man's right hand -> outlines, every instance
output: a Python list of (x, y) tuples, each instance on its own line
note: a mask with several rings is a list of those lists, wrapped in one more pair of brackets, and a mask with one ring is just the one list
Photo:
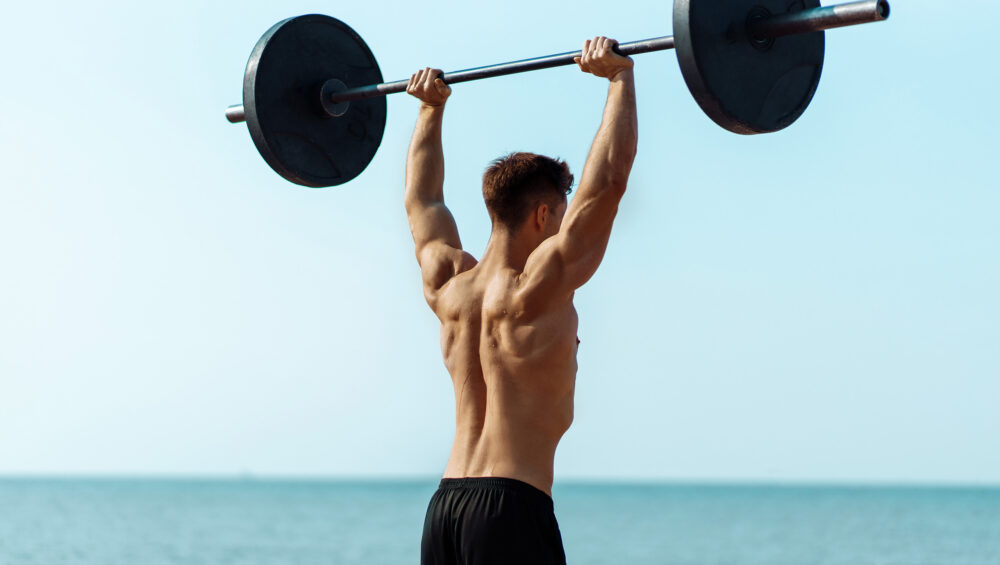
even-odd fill
[(581, 56), (573, 58), (582, 71), (613, 80), (621, 71), (633, 69), (633, 62), (631, 58), (619, 55), (612, 50), (618, 44), (616, 40), (599, 35), (592, 40), (585, 40)]
[(432, 69), (428, 67), (413, 74), (410, 79), (406, 91), (407, 93), (419, 99), (426, 105), (434, 107), (438, 107), (443, 106), (451, 93), (451, 88), (440, 77), (442, 71), (438, 69)]

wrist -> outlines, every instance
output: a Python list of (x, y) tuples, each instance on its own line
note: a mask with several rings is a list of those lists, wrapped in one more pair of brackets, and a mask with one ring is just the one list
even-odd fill
[(443, 101), (439, 104), (431, 104), (425, 101), (421, 101), (420, 108), (421, 111), (438, 111), (443, 110), (444, 106), (445, 106), (445, 102)]
[(609, 77), (609, 81), (613, 83), (616, 82), (622, 82), (631, 81), (634, 79), (633, 66), (629, 66), (627, 67), (623, 67), (620, 69), (613, 75)]

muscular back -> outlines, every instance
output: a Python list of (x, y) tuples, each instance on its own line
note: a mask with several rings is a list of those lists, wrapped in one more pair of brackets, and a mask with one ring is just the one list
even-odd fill
[(533, 307), (530, 295), (525, 292), (524, 273), (510, 267), (479, 264), (455, 276), (439, 291), (434, 308), (441, 322), (441, 343), (444, 360), (454, 385), (456, 402), (456, 434), (445, 477), (496, 476), (520, 479), (548, 492), (552, 482), (554, 453), (559, 440), (572, 421), (577, 347), (577, 316), (570, 297), (552, 302), (543, 308)]
[(541, 204), (520, 228), (498, 231), (497, 225), (480, 263), (464, 252), (453, 216), (443, 202), (444, 163), (441, 134), (444, 105), (451, 92), (436, 69), (425, 68), (412, 76), (406, 91), (422, 101), (407, 158), (405, 205), (422, 274), (425, 299), (441, 321), (441, 343), (444, 360), (454, 386), (456, 402), (456, 435), (444, 477), (503, 477), (522, 480), (546, 492), (551, 492), (555, 448), (572, 421), (577, 349), (577, 315), (572, 303), (574, 291), (591, 277), (602, 260), (636, 152), (637, 124), (632, 60), (615, 55), (613, 39), (597, 38), (585, 42), (578, 64), (585, 71), (610, 80), (602, 124), (591, 146), (576, 195), (570, 204), (551, 209)]

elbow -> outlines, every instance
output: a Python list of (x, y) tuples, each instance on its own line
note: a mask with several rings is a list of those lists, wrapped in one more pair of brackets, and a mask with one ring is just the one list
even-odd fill
[(619, 201), (624, 196), (627, 186), (627, 174), (623, 177), (617, 177), (608, 183), (608, 189)]
[(418, 212), (418, 208), (416, 204), (408, 200), (404, 201), (404, 207), (405, 213), (410, 220), (411, 228), (411, 232), (413, 228), (412, 222), (414, 217)]
[(615, 154), (611, 156), (608, 169), (609, 173), (606, 181), (610, 188), (620, 195), (624, 194), (634, 161), (636, 154), (636, 145), (633, 144), (627, 147), (619, 147)]
[(631, 169), (637, 154), (637, 140), (633, 138), (633, 142), (623, 149), (623, 153), (620, 162), (624, 164), (623, 168), (626, 175), (627, 176)]
[(418, 207), (420, 203), (419, 199), (416, 198), (410, 195), (408, 190), (404, 200), (404, 208), (407, 214), (410, 215), (416, 212)]
[(422, 195), (416, 190), (411, 189), (408, 187), (404, 196), (404, 207), (408, 215), (416, 214), (430, 206), (441, 203), (441, 200), (426, 197)]
[(626, 190), (630, 173), (630, 164), (625, 166), (610, 166), (595, 180), (596, 184), (601, 187), (601, 191), (604, 195), (612, 197), (617, 201), (621, 199)]
[(618, 166), (614, 167), (606, 180), (606, 184), (609, 190), (613, 192), (619, 198), (623, 196), (626, 190), (631, 171), (634, 154), (628, 159), (623, 159), (618, 162)]
[(624, 165), (617, 171), (616, 178), (616, 185), (622, 194), (623, 194), (626, 188), (630, 175), (636, 154), (634, 146), (628, 155)]

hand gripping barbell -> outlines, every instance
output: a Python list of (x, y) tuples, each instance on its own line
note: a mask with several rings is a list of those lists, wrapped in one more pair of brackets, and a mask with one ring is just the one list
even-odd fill
[[(406, 91), (408, 80), (385, 83), (373, 54), (358, 34), (339, 19), (321, 15), (305, 15), (280, 21), (264, 34), (253, 49), (245, 71), (242, 105), (229, 106), (225, 114), (231, 123), (246, 121), (252, 138), (261, 155), (274, 170), (291, 182), (316, 188), (342, 184), (358, 176), (373, 159), (383, 136), (386, 116), (385, 95)], [(709, 117), (725, 129), (742, 134), (775, 132), (789, 126), (803, 113), (813, 97), (820, 78), (824, 56), (824, 29), (885, 20), (890, 12), (888, 0), (866, 0), (820, 8), (818, 0), (674, 0), (673, 35), (620, 44), (615, 51), (624, 56), (676, 48), (682, 74), (694, 98)], [(573, 64), (580, 50), (442, 74), (445, 83), (455, 83)]]

